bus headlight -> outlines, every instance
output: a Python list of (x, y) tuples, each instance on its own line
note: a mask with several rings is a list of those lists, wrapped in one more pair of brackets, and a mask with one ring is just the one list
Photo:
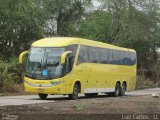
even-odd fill
[(50, 87), (64, 83), (64, 81), (51, 81), (50, 84), (36, 84), (25, 81), (24, 82), (25, 84), (36, 87)]
[(23, 82), (26, 84), (30, 85), (32, 84), (26, 81)]
[(57, 85), (62, 84), (65, 82), (63, 81), (57, 81), (59, 82), (55, 81), (51, 81), (50, 83), (53, 85)]

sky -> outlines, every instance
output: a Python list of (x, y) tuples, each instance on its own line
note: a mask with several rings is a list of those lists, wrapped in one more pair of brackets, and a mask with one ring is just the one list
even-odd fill
[(102, 4), (96, 0), (91, 1), (93, 2), (93, 6), (96, 8), (97, 8)]

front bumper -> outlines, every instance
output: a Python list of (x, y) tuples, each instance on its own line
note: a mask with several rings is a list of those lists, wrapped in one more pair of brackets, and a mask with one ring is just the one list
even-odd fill
[(34, 84), (34, 86), (30, 85), (31, 84), (24, 83), (24, 88), (25, 92), (36, 93), (51, 94), (66, 94), (67, 93), (66, 88), (63, 84), (55, 85), (51, 86), (43, 84)]

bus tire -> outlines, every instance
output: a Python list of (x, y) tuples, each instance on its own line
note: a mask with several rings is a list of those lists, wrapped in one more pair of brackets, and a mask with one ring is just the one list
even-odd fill
[(120, 93), (121, 96), (124, 96), (125, 94), (126, 88), (126, 84), (123, 82)]
[(78, 99), (78, 95), (80, 90), (80, 86), (76, 83), (74, 86), (73, 91), (73, 93), (68, 95), (71, 100), (75, 100)]
[(121, 84), (117, 82), (115, 86), (115, 88), (114, 97), (118, 97), (120, 94), (121, 89), (120, 85)]
[(43, 94), (39, 93), (38, 96), (39, 94), (40, 99), (45, 100), (47, 98), (48, 94)]
[(89, 98), (94, 97), (95, 97), (99, 94), (97, 93), (87, 93), (83, 94), (87, 97), (91, 97)]

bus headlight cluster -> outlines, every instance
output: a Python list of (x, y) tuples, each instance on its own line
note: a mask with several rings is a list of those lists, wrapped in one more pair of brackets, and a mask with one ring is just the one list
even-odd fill
[(29, 84), (27, 85), (32, 85), (30, 82), (24, 81), (24, 83)]
[(51, 81), (50, 84), (35, 84), (25, 81), (24, 82), (25, 84), (36, 87), (49, 87), (57, 85), (64, 83), (64, 81)]
[(57, 81), (59, 82), (55, 81), (51, 81), (52, 86), (53, 85), (57, 85), (65, 83), (63, 82), (65, 81)]

